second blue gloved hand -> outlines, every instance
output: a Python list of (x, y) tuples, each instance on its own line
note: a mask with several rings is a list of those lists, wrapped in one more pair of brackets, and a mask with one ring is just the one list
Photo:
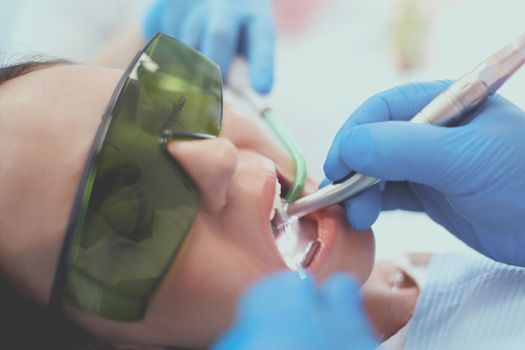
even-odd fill
[(159, 32), (172, 36), (197, 49), (214, 61), (221, 67), (223, 78), (227, 79), (232, 61), (237, 53), (243, 54), (248, 62), (251, 82), (254, 89), (258, 92), (264, 94), (270, 92), (273, 82), (275, 36), (272, 15), (271, 0), (157, 0), (151, 8), (144, 21), (144, 31), (146, 39)]
[(500, 96), (491, 97), (479, 110), (463, 119), (460, 126), (450, 127), (440, 127), (407, 123), (420, 110), (448, 86), (449, 82), (440, 81), (430, 83), (408, 84), (383, 92), (369, 99), (353, 113), (338, 133), (329, 152), (325, 165), (325, 174), (332, 180), (340, 179), (352, 170), (387, 181), (380, 186), (375, 186), (345, 204), (350, 222), (357, 228), (362, 229), (370, 226), (382, 210), (400, 209), (426, 212), (433, 220), (442, 225), (471, 247), (498, 261), (525, 267), (525, 199), (525, 112)]
[(220, 339), (213, 349), (218, 350), (307, 350), (330, 349), (349, 349), (370, 350), (375, 348), (377, 344), (364, 313), (357, 283), (344, 274), (334, 275), (318, 288), (311, 277), (301, 280), (296, 272), (283, 272), (269, 277), (257, 283), (248, 290), (240, 302), (234, 326)]

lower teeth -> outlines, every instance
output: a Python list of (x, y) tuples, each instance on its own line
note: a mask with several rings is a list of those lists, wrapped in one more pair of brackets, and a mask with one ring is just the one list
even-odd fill
[(321, 241), (315, 240), (317, 241), (310, 241), (303, 252), (303, 257), (300, 263), (300, 266), (304, 268), (308, 267), (312, 262), (319, 249), (321, 245)]

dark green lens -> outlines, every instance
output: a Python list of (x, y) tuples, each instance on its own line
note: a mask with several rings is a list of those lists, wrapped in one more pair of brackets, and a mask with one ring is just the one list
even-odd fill
[(157, 35), (149, 44), (133, 66), (106, 120), (107, 131), (98, 156), (88, 170), (86, 180), (77, 199), (78, 213), (72, 219), (75, 223), (68, 248), (67, 270), (63, 300), (71, 305), (93, 314), (116, 320), (138, 320), (143, 317), (147, 304), (188, 233), (198, 209), (198, 192), (192, 181), (178, 164), (164, 151), (163, 134), (190, 133), (218, 135), (221, 123), (222, 102), (221, 79), (218, 68), (197, 52), (169, 37)]

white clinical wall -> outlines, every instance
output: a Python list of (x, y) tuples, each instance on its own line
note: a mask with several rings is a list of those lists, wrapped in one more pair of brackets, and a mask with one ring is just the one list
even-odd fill
[(41, 53), (78, 62), (86, 62), (93, 58), (104, 45), (120, 29), (131, 21), (139, 21), (147, 7), (153, 0), (37, 0), (20, 0), (16, 1), (0, 0), (0, 4), (6, 3), (1, 16), (8, 18), (4, 28), (0, 27), (0, 47), (4, 52), (4, 57), (11, 58), (15, 60), (30, 54)]

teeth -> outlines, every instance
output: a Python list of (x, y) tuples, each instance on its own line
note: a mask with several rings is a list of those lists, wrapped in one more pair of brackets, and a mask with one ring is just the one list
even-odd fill
[(275, 194), (274, 198), (273, 207), (270, 213), (270, 221), (273, 220), (276, 214), (276, 212), (281, 206), (281, 196), (280, 198), (281, 192), (281, 187), (280, 183), (276, 180)]
[(305, 248), (303, 252), (303, 258), (301, 259), (300, 266), (305, 268), (309, 266), (312, 262), (321, 245), (321, 242), (317, 240), (313, 241), (310, 241)]

